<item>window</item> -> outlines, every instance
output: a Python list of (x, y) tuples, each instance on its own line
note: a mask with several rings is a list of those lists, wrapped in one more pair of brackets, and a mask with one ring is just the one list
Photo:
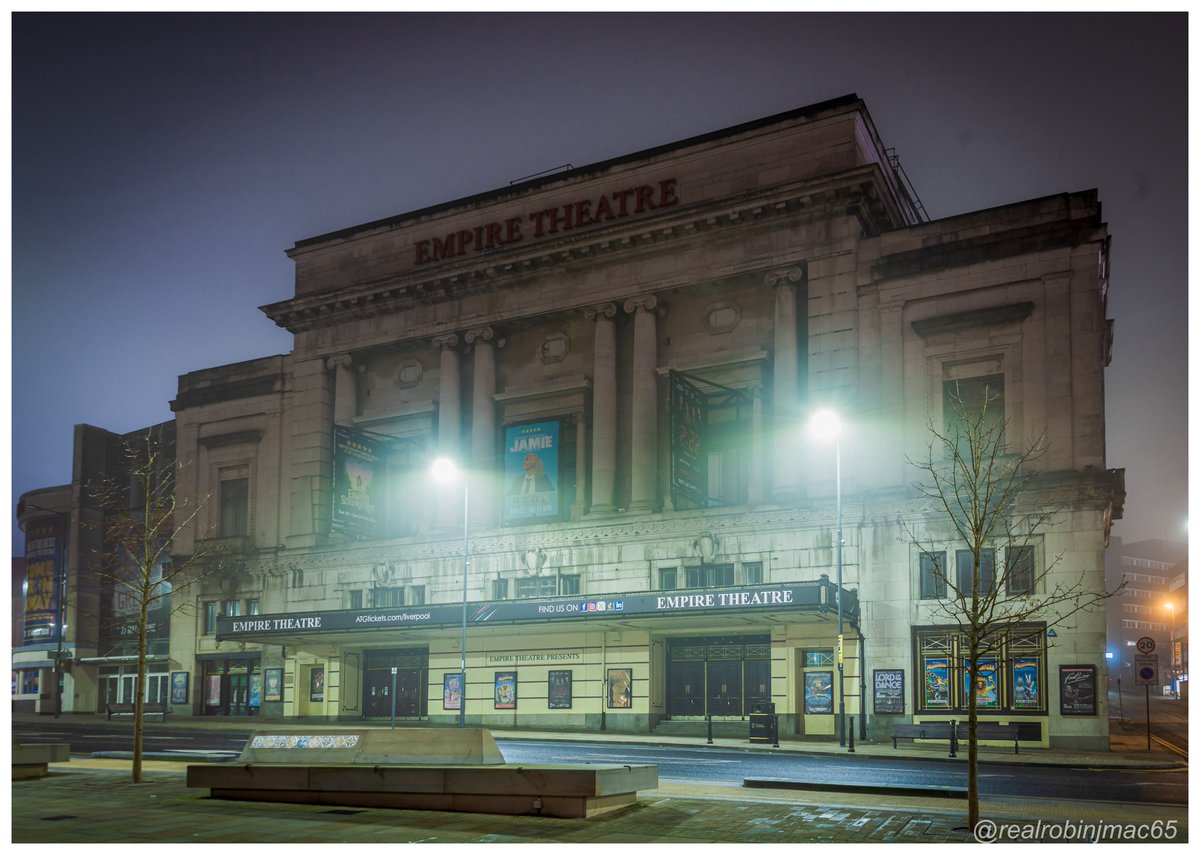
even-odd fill
[(946, 553), (942, 552), (935, 553), (921, 553), (920, 558), (920, 599), (940, 599), (946, 597), (947, 586), (945, 573), (946, 563)]
[(425, 586), (411, 586), (409, 589), (409, 605), (423, 605), (425, 602)]
[(494, 579), (492, 582), (492, 598), (496, 600), (508, 599), (508, 579)]
[(397, 607), (404, 605), (404, 587), (393, 587), (391, 588), (374, 588), (370, 590), (372, 608)]
[(763, 567), (762, 562), (747, 562), (742, 565), (743, 583), (747, 585), (755, 585), (762, 584), (763, 580)]
[(1020, 546), (1006, 549), (1006, 593), (1010, 596), (1020, 596), (1034, 593), (1035, 579), (1034, 550), (1032, 546)]
[(821, 649), (817, 650), (804, 650), (804, 668), (820, 668), (833, 666), (835, 661), (834, 656), (834, 651), (831, 649)]
[(953, 627), (913, 627), (917, 677), (913, 682), (914, 710), (920, 712), (959, 712), (967, 710), (973, 692), (979, 709), (985, 711), (1044, 711), (1047, 707), (1047, 680), (1044, 624), (1010, 625), (988, 640), (975, 663), (970, 662), (966, 638)]
[(224, 601), (222, 607), (221, 616), (226, 617), (237, 617), (241, 615), (241, 602), (236, 600)]
[[(1005, 406), (1003, 374), (991, 374), (986, 376), (972, 377), (948, 380), (943, 383), (943, 419), (947, 437), (965, 439), (963, 432), (967, 426), (960, 420), (964, 417), (970, 419), (982, 413), (983, 417), (981, 426), (988, 431), (999, 430), (999, 449), (1004, 448), (1004, 432)], [(965, 447), (960, 442), (960, 453), (965, 453)]]
[(348, 609), (361, 609), (363, 606), (363, 594), (362, 590), (351, 590), (347, 592), (348, 594)]
[(674, 567), (669, 568), (659, 568), (659, 581), (658, 588), (661, 590), (674, 590), (677, 586), (678, 569)]
[(204, 603), (204, 635), (210, 635), (215, 634), (216, 630), (218, 615), (218, 603), (214, 601)]
[(260, 600), (257, 598), (253, 598), (246, 601), (246, 615), (257, 615), (261, 614)]
[(710, 586), (732, 586), (734, 583), (734, 564), (723, 564), (721, 565), (716, 565), (710, 568)]
[[(969, 550), (957, 550), (956, 555), (956, 585), (960, 594), (964, 597), (969, 599), (972, 595), (974, 570), (974, 553)], [(994, 579), (995, 567), (995, 550), (991, 548), (985, 548), (981, 550), (979, 560), (979, 588), (977, 593), (979, 597), (987, 596), (991, 591)]]
[(686, 583), (685, 587), (690, 588), (698, 588), (703, 587), (703, 581), (704, 577), (703, 568), (697, 567), (686, 568)]
[(578, 574), (560, 575), (559, 596), (571, 596), (580, 594), (580, 577)]
[(536, 577), (517, 578), (515, 594), (516, 598), (529, 598), (552, 597), (557, 594), (558, 576), (540, 576)]
[(709, 587), (730, 586), (734, 585), (734, 564), (723, 564), (719, 565), (703, 565), (699, 567), (686, 567), (687, 581), (686, 588), (702, 588)]
[(248, 534), (249, 489), (249, 479), (245, 477), (221, 479), (219, 491), (220, 537), (241, 537)]

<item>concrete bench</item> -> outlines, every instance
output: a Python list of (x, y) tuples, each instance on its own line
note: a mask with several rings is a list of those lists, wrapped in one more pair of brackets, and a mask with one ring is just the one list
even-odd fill
[(24, 745), (13, 741), (12, 746), (12, 780), (21, 780), (41, 777), (48, 774), (48, 763), (69, 762), (69, 745), (64, 743), (38, 744)]
[(187, 787), (209, 789), (212, 798), (292, 803), (585, 818), (637, 803), (637, 790), (658, 787), (658, 766), (548, 764), (544, 765), (506, 765), (489, 731), (481, 728), (405, 728), (399, 731), (351, 728), (313, 732), (284, 727), (254, 733), (237, 762), (187, 767)]
[[(135, 703), (106, 703), (107, 718), (111, 721), (114, 716), (120, 717), (135, 716)], [(169, 711), (167, 703), (161, 702), (146, 702), (143, 706), (143, 716), (158, 715), (164, 721)]]

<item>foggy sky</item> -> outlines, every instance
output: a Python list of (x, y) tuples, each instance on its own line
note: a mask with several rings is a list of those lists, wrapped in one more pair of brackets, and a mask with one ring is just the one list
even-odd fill
[[(1113, 532), (1125, 540), (1183, 536), (1187, 494), (1187, 20), (1185, 15), (626, 14), (150, 15), (14, 14), (12, 21), (12, 495), (70, 481), (73, 424), (84, 422), (121, 433), (170, 418), (178, 374), (291, 350), (291, 340), (256, 308), (292, 296), (293, 268), (284, 252), (298, 240), (500, 187), (567, 162), (577, 167), (851, 93), (863, 97), (886, 146), (894, 147), (932, 219), (1062, 192), (1097, 188), (1113, 240), (1109, 308), (1116, 330), (1114, 361), (1106, 373), (1108, 466), (1127, 468), (1127, 511)], [(23, 554), (23, 539), (13, 524), (13, 554)]]

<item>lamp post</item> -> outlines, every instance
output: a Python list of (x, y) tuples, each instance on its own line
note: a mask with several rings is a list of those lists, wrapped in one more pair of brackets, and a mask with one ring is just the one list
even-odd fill
[(463, 526), (462, 600), (461, 629), (460, 693), (459, 727), (464, 729), (467, 686), (466, 652), (467, 648), (467, 609), (469, 550), (469, 480), (464, 470), (460, 471), (456, 464), (448, 458), (442, 457), (434, 461), (432, 468), (434, 478), (443, 483), (449, 483), (461, 477), (463, 484), (463, 505), (464, 509)]
[(1175, 602), (1168, 601), (1165, 605), (1171, 616), (1171, 626), (1169, 638), (1170, 652), (1170, 668), (1171, 686), (1174, 697), (1178, 698), (1176, 667), (1175, 646), (1174, 633), (1175, 635)]
[(836, 515), (837, 523), (836, 564), (837, 604), (837, 626), (838, 714), (839, 745), (846, 745), (846, 723), (844, 693), (843, 638), (843, 609), (842, 600), (843, 568), (843, 540), (840, 447), (841, 421), (837, 414), (830, 410), (822, 410), (814, 414), (810, 423), (810, 431), (819, 439), (826, 441), (832, 440), (835, 444)]

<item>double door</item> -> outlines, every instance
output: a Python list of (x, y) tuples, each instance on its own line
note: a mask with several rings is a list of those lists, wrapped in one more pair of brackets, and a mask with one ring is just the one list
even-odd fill
[(395, 687), (395, 716), (400, 717), (420, 717), (423, 713), (424, 673), (422, 669), (397, 668), (394, 685), (390, 667), (385, 669), (371, 669), (366, 672), (364, 683), (364, 715), (369, 718), (382, 717), (390, 717), (393, 711), (392, 702), (393, 684)]
[(757, 703), (770, 700), (770, 680), (769, 637), (746, 637), (672, 640), (669, 647), (668, 670), (668, 717), (716, 716), (745, 717)]

